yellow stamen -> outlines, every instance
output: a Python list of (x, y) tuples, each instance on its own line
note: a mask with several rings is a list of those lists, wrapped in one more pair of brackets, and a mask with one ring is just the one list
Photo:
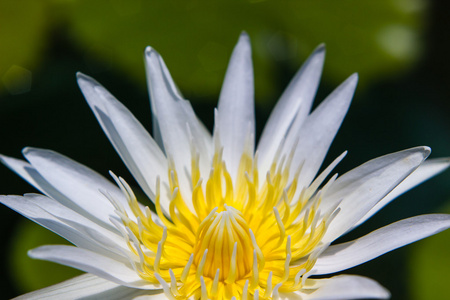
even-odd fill
[(112, 221), (124, 238), (130, 251), (129, 257), (131, 265), (142, 278), (154, 284), (160, 284), (166, 296), (173, 300), (200, 299), (223, 300), (240, 299), (244, 300), (279, 299), (281, 293), (296, 291), (304, 285), (319, 255), (328, 246), (319, 244), (330, 223), (339, 212), (339, 203), (323, 212), (319, 208), (323, 195), (336, 178), (332, 177), (322, 188), (318, 189), (331, 171), (344, 155), (337, 158), (310, 186), (298, 190), (298, 180), (303, 164), (299, 166), (291, 180), (289, 170), (294, 154), (285, 155), (278, 152), (264, 181), (259, 184), (256, 156), (252, 158), (249, 143), (241, 159), (237, 176), (233, 178), (229, 172), (223, 159), (223, 151), (217, 138), (210, 171), (203, 181), (200, 169), (200, 157), (193, 144), (190, 176), (192, 191), (192, 210), (187, 206), (178, 182), (178, 177), (173, 161), (169, 157), (168, 181), (164, 183), (164, 198), (170, 201), (167, 212), (162, 210), (161, 179), (157, 178), (154, 198), (157, 215), (161, 221), (155, 221), (149, 208), (141, 206), (131, 188), (122, 178), (112, 175), (127, 200), (127, 209), (109, 194), (104, 193), (115, 209), (121, 223), (114, 219)]

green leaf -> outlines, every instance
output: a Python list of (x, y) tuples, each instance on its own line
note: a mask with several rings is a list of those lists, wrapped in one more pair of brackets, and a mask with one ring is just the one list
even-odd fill
[(32, 72), (37, 65), (46, 44), (46, 38), (49, 19), (47, 14), (47, 10), (48, 5), (46, 1), (34, 0), (21, 0), (19, 1), (0, 1), (0, 39), (1, 43), (0, 68), (0, 94), (7, 91), (12, 94), (17, 94), (25, 92), (31, 88)]
[(350, 0), (307, 0), (237, 1), (223, 0), (201, 1), (172, 0), (162, 1), (145, 1), (104, 0), (100, 1), (73, 1), (68, 8), (71, 33), (81, 44), (84, 52), (101, 60), (106, 64), (125, 71), (124, 77), (128, 75), (144, 84), (144, 71), (142, 55), (145, 46), (150, 45), (162, 54), (180, 88), (188, 97), (217, 96), (231, 51), (241, 31), (246, 29), (253, 40), (257, 98), (272, 97), (280, 82), (286, 85), (285, 72), (292, 74), (312, 50), (322, 42), (327, 44), (329, 54), (325, 69), (325, 77), (335, 85), (354, 72), (359, 72), (363, 85), (377, 77), (396, 74), (409, 66), (418, 56), (422, 47), (420, 37), (426, 7), (423, 1), (391, 0), (370, 1)]
[(69, 244), (66, 240), (62, 238), (50, 231), (26, 219), (22, 219), (20, 224), (15, 230), (10, 251), (10, 273), (19, 289), (24, 293), (49, 286), (63, 281), (81, 274), (81, 271), (68, 267), (50, 262), (32, 259), (27, 256), (27, 251), (42, 245), (55, 244)]
[[(416, 243), (411, 247), (412, 252), (409, 258), (409, 267), (411, 279), (410, 289), (411, 299), (416, 300), (442, 299), (450, 292), (448, 278), (450, 262), (450, 257), (449, 253), (450, 245), (450, 229)], [(443, 211), (450, 214), (450, 205)]]

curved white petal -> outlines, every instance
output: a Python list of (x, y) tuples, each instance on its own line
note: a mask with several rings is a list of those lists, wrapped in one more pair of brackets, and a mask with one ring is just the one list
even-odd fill
[[(239, 164), (246, 144), (250, 142), (254, 143), (255, 133), (254, 98), (253, 66), (251, 56), (251, 49), (249, 37), (246, 33), (242, 33), (236, 46), (232, 54), (221, 90), (218, 106), (218, 112), (214, 132), (219, 134), (219, 138), (223, 147), (223, 157), (232, 178), (236, 177)], [(252, 144), (251, 153), (253, 153), (254, 144)]]
[(402, 220), (376, 230), (356, 240), (328, 247), (321, 255), (318, 259), (312, 270), (312, 274), (327, 274), (341, 271), (363, 263), (390, 251), (450, 228), (450, 215), (442, 214), (431, 214), (418, 216)]
[[(210, 158), (212, 155), (212, 138), (211, 134), (204, 124), (198, 119), (189, 101), (185, 100), (180, 102), (180, 107), (183, 111), (189, 125), (190, 133), (195, 144), (196, 149), (200, 152), (200, 156), (206, 157), (204, 160), (209, 167), (210, 162), (207, 158)], [(165, 81), (173, 94), (179, 99), (183, 99), (183, 98), (172, 78), (168, 69), (162, 57), (158, 55), (162, 71), (163, 72)], [(152, 107), (154, 106), (152, 103)]]
[(340, 211), (330, 224), (322, 240), (326, 244), (331, 242), (346, 232), (353, 226), (384, 197), (409, 175), (424, 161), (431, 151), (429, 147), (418, 147), (390, 154), (371, 160), (339, 177), (326, 191), (320, 207), (322, 211), (326, 211), (332, 207), (339, 203)]
[(32, 258), (50, 261), (72, 267), (84, 271), (125, 286), (143, 289), (162, 289), (159, 285), (153, 284), (140, 278), (136, 271), (129, 265), (91, 251), (72, 246), (58, 245), (53, 245), (51, 246), (42, 246), (31, 250), (27, 253)]
[(411, 174), (396, 187), (386, 196), (373, 207), (351, 230), (364, 222), (393, 200), (405, 192), (447, 169), (450, 165), (450, 158), (442, 158), (438, 159), (428, 159), (423, 163)]
[(106, 191), (119, 201), (125, 203), (125, 198), (119, 188), (99, 174), (88, 168), (62, 155), (50, 150), (31, 148), (25, 148), (23, 154), (33, 167), (51, 186), (49, 189), (57, 195), (50, 195), (64, 205), (76, 211), (82, 211), (86, 212), (95, 218), (103, 222), (104, 226), (109, 227), (113, 227), (109, 221), (110, 216), (115, 216), (114, 207), (101, 191)]
[(353, 275), (340, 275), (326, 279), (307, 279), (305, 289), (308, 289), (308, 284), (312, 290), (317, 289), (311, 293), (296, 292), (296, 294), (301, 296), (301, 300), (339, 300), (362, 299), (387, 299), (390, 297), (390, 293), (376, 281), (366, 277)]
[(50, 197), (58, 199), (64, 199), (60, 202), (66, 202), (71, 200), (64, 196), (54, 187), (43, 178), (36, 170), (31, 164), (23, 160), (5, 156), (0, 154), (0, 161), (10, 169), (16, 173), (34, 187), (41, 192), (45, 194)]
[(262, 174), (266, 174), (270, 167), (280, 144), (286, 136), (289, 129), (296, 117), (303, 122), (309, 113), (318, 87), (323, 67), (325, 55), (325, 49), (324, 45), (319, 45), (314, 51), (293, 78), (275, 106), (265, 126), (258, 144), (257, 152), (258, 152), (259, 164), (258, 169)]
[(357, 84), (358, 78), (357, 74), (353, 74), (330, 94), (308, 117), (304, 122), (299, 123), (299, 119), (296, 119), (286, 139), (285, 145), (283, 145), (283, 154), (288, 155), (294, 149), (294, 157), (291, 166), (291, 180), (299, 166), (303, 164), (301, 172), (298, 179), (299, 187), (307, 187), (315, 177), (338, 130), (347, 112)]
[(34, 187), (42, 192), (43, 192), (38, 183), (33, 178), (29, 173), (29, 169), (34, 169), (29, 163), (23, 160), (10, 157), (6, 156), (0, 154), (0, 161), (10, 169), (16, 173)]
[[(159, 175), (163, 181), (167, 176), (167, 161), (162, 151), (146, 130), (124, 105), (116, 99), (102, 86), (92, 78), (78, 72), (77, 77), (79, 86), (91, 108), (107, 136), (118, 153), (145, 193), (154, 201), (155, 183)], [(168, 211), (169, 204), (164, 197), (160, 202), (164, 210)]]
[(15, 298), (17, 300), (36, 300), (40, 299), (55, 300), (65, 299), (66, 300), (74, 300), (78, 299), (89, 300), (101, 299), (116, 300), (130, 300), (143, 295), (152, 295), (150, 299), (166, 299), (163, 293), (158, 290), (152, 290), (152, 291), (133, 288), (125, 287), (91, 274), (84, 274), (79, 276), (52, 286), (51, 286), (25, 294)]
[[(172, 78), (168, 69), (161, 57), (159, 59), (164, 76), (165, 75), (164, 79), (168, 80), (165, 83), (160, 73), (156, 72), (159, 76), (151, 82), (149, 81), (151, 80), (149, 71), (146, 69), (147, 74), (148, 87), (149, 91), (151, 107), (152, 117), (152, 122), (153, 136), (155, 140), (164, 152), (164, 145), (161, 131), (158, 120), (158, 116), (156, 110), (155, 98), (152, 94), (152, 89), (155, 90), (155, 88), (152, 88), (152, 85), (159, 85), (165, 93), (166, 89), (165, 84), (169, 85), (168, 89), (173, 93), (174, 98), (183, 98), (180, 93), (175, 83)], [(150, 66), (147, 65), (147, 55), (153, 53), (159, 56), (157, 52), (149, 46), (145, 51), (145, 58), (146, 68)], [(158, 63), (154, 67), (159, 68)], [(162, 93), (159, 89), (157, 92)], [(165, 96), (163, 99), (167, 99)]]
[[(129, 249), (122, 235), (115, 231), (113, 232), (106, 229), (100, 225), (92, 221), (72, 210), (64, 206), (54, 199), (37, 194), (25, 194), (23, 198), (29, 202), (37, 206), (54, 217), (62, 223), (71, 227), (79, 232), (84, 236), (86, 240), (93, 242), (105, 249), (107, 249), (114, 253), (121, 255), (126, 252), (128, 253)], [(43, 218), (39, 217), (36, 219), (39, 220)]]
[(195, 147), (195, 151), (199, 153), (201, 170), (204, 174), (209, 172), (212, 143), (212, 139), (196, 116), (189, 102), (181, 98), (176, 90), (172, 79), (160, 55), (153, 49), (149, 47), (145, 51), (147, 77), (152, 108), (152, 111), (158, 124), (157, 128), (160, 132), (165, 152), (169, 159), (173, 159), (175, 169), (177, 172), (181, 193), (188, 206), (193, 209), (191, 198), (192, 187), (190, 181), (191, 160), (192, 158), (191, 150)]
[[(109, 216), (114, 215), (114, 210), (111, 205), (107, 205), (102, 208), (104, 212), (103, 216), (98, 215), (93, 215), (91, 209), (83, 203), (81, 206), (72, 199), (65, 195), (64, 192), (59, 189), (48, 182), (32, 165), (25, 161), (1, 155), (0, 156), (0, 161), (19, 175), (37, 189), (57, 202), (98, 224), (115, 232), (116, 230), (111, 225), (109, 221)], [(90, 176), (94, 176), (100, 181), (108, 183), (102, 187), (94, 186), (92, 187), (105, 188), (108, 184), (111, 188), (108, 190), (103, 190), (111, 195), (116, 200), (122, 203), (129, 216), (133, 219), (134, 217), (129, 207), (126, 203), (126, 199), (116, 186), (109, 183), (105, 178), (82, 165), (78, 166), (82, 169), (86, 169), (90, 175), (86, 177), (79, 177), (69, 181), (74, 185), (80, 182), (80, 185), (73, 187), (81, 190), (87, 188), (85, 187), (91, 184), (95, 184), (96, 180), (92, 180)], [(58, 159), (65, 160), (69, 160), (69, 164), (73, 164), (78, 165), (76, 162), (72, 161), (65, 157), (52, 151), (52, 155), (58, 156)], [(159, 218), (152, 211), (152, 215), (155, 220)], [(106, 197), (100, 193), (98, 196)]]
[(40, 225), (54, 232), (79, 247), (122, 261), (127, 261), (125, 253), (129, 252), (127, 247), (123, 238), (102, 227), (71, 210), (52, 199), (41, 195), (32, 194), (28, 194), (24, 196), (0, 196), (0, 202)]

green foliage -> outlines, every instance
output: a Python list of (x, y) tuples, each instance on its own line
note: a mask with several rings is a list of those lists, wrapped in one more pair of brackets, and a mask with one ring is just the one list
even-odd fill
[(23, 74), (28, 72), (17, 72), (17, 70), (27, 70), (35, 68), (37, 63), (42, 57), (42, 53), (45, 46), (48, 23), (47, 12), (48, 14), (48, 7), (46, 3), (42, 1), (28, 0), (22, 0), (18, 1), (0, 1), (0, 45), (1, 49), (0, 62), (0, 94), (7, 89), (13, 94), (19, 91), (25, 79)]
[(76, 276), (83, 273), (78, 270), (51, 262), (31, 259), (27, 255), (28, 250), (44, 245), (53, 244), (69, 244), (67, 241), (48, 230), (30, 221), (23, 219), (20, 225), (15, 230), (14, 238), (11, 244), (10, 255), (10, 272), (16, 283), (18, 288), (23, 292), (27, 292), (49, 286), (58, 283)]
[[(450, 261), (449, 248), (450, 250), (450, 229), (416, 243), (411, 246), (412, 250), (409, 261), (409, 265), (411, 280), (410, 288), (411, 292), (411, 299), (416, 300), (442, 299), (447, 298), (449, 287), (448, 276)], [(450, 214), (450, 205), (442, 212)]]
[[(32, 6), (20, 6), (23, 11), (16, 9), (16, 13), (20, 13), (21, 26), (7, 27), (8, 34), (17, 38), (7, 52), (15, 52), (17, 48), (28, 48), (30, 62), (40, 58), (35, 49), (43, 40), (45, 26), (41, 26), (48, 18), (58, 25), (64, 24), (70, 39), (86, 56), (99, 60), (105, 65), (124, 72), (124, 76), (130, 76), (144, 85), (144, 70), (142, 62), (142, 54), (145, 47), (150, 45), (162, 53), (180, 88), (191, 98), (218, 95), (230, 53), (241, 31), (246, 29), (253, 40), (257, 99), (274, 98), (275, 86), (281, 82), (285, 83), (285, 70), (290, 75), (316, 46), (323, 42), (327, 44), (330, 56), (326, 64), (325, 77), (335, 85), (354, 72), (359, 72), (364, 83), (378, 77), (396, 73), (408, 66), (417, 58), (421, 48), (420, 36), (422, 28), (425, 8), (422, 1), (400, 0), (367, 1), (351, 0), (304, 0), (230, 1), (221, 0), (203, 1), (169, 0), (165, 1), (113, 0), (80, 1), (50, 1), (45, 15), (41, 9), (30, 18), (26, 15)], [(0, 58), (0, 66), (13, 63), (20, 65), (21, 60), (10, 55)], [(20, 33), (23, 28), (31, 28), (25, 35)], [(44, 1), (27, 1), (36, 6)]]

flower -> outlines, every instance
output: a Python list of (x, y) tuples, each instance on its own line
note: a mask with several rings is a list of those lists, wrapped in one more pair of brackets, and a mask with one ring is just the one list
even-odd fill
[(23, 153), (28, 162), (3, 156), (3, 162), (44, 194), (27, 194), (23, 196), (1, 196), (2, 203), (72, 242), (76, 246), (42, 246), (29, 252), (30, 257), (57, 262), (89, 273), (57, 285), (25, 295), (29, 298), (65, 297), (73, 299), (87, 297), (114, 299), (142, 297), (150, 299), (324, 299), (389, 298), (389, 292), (371, 279), (359, 276), (343, 275), (318, 279), (312, 276), (339, 272), (367, 261), (387, 252), (450, 227), (450, 215), (439, 214), (418, 216), (389, 225), (351, 242), (330, 245), (337, 238), (359, 225), (400, 194), (449, 167), (450, 159), (425, 160), (431, 151), (428, 147), (417, 147), (376, 158), (340, 176), (329, 176), (335, 167), (345, 157), (346, 151), (317, 175), (329, 147), (347, 111), (357, 83), (357, 75), (352, 75), (310, 113), (311, 106), (321, 74), (325, 49), (319, 46), (296, 75), (280, 99), (268, 121), (255, 152), (255, 131), (251, 50), (248, 35), (242, 34), (232, 55), (215, 113), (215, 127), (212, 136), (196, 117), (189, 103), (181, 97), (161, 57), (153, 48), (146, 48), (145, 57), (153, 117), (153, 139), (130, 112), (96, 81), (86, 75), (78, 74), (79, 86), (107, 136), (145, 193), (154, 202), (156, 213), (137, 201), (132, 189), (124, 179), (111, 173), (116, 185), (84, 166), (50, 150), (26, 148)]

